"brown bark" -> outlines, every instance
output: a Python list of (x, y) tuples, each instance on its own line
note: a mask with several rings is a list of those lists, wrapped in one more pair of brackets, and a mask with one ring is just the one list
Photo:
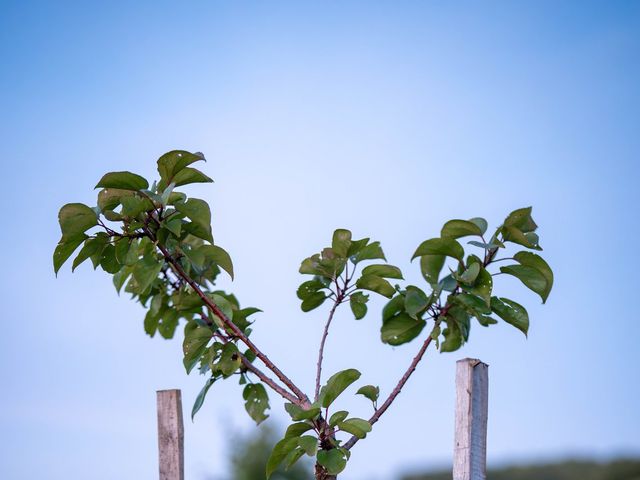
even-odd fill
[(322, 466), (317, 463), (316, 462), (315, 469), (315, 479), (318, 480), (335, 480), (337, 479), (337, 475), (331, 475), (328, 473), (326, 471)]

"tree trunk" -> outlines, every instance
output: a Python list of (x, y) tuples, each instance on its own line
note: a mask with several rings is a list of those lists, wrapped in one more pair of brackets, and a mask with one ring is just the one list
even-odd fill
[(315, 468), (315, 479), (318, 480), (337, 480), (337, 475), (331, 475), (328, 473), (326, 471), (322, 466), (316, 463)]

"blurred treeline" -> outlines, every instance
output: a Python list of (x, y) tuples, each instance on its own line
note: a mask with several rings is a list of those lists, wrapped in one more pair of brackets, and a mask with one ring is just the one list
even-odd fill
[[(488, 480), (640, 480), (640, 460), (618, 460), (607, 463), (600, 463), (589, 461), (567, 461), (550, 464), (537, 464), (525, 466), (518, 466), (496, 469), (489, 469), (487, 473)], [(431, 473), (415, 474), (402, 476), (399, 480), (451, 480), (451, 471), (442, 471)]]
[[(640, 480), (640, 459), (623, 459), (605, 463), (586, 461), (567, 461), (550, 464), (539, 464), (491, 469), (487, 473), (488, 480)], [(230, 460), (231, 474), (228, 480), (263, 480), (266, 463), (272, 447), (279, 438), (273, 430), (265, 426), (260, 426), (257, 436), (255, 429), (244, 436), (234, 436), (231, 447), (234, 452)], [(313, 480), (312, 465), (308, 457), (304, 457), (289, 471), (280, 470), (272, 476), (272, 480)], [(451, 471), (439, 471), (398, 475), (394, 480), (452, 480)]]

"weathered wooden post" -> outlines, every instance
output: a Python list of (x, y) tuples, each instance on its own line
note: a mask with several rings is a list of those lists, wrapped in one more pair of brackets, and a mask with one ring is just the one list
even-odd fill
[(486, 448), (488, 405), (488, 365), (477, 359), (466, 358), (456, 362), (456, 401), (453, 476), (453, 480), (486, 480)]
[(159, 456), (159, 476), (160, 480), (184, 480), (184, 434), (183, 419), (180, 390), (166, 390), (157, 392), (158, 436)]

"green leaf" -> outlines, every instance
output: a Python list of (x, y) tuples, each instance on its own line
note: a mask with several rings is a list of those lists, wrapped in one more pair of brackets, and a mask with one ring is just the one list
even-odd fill
[(173, 150), (162, 155), (157, 162), (157, 168), (162, 180), (165, 185), (172, 183), (173, 177), (179, 172), (192, 163), (199, 161), (205, 161), (203, 154), (199, 152), (193, 153), (182, 150)]
[(133, 239), (128, 241), (129, 247), (126, 255), (121, 263), (128, 266), (134, 265), (138, 261), (139, 257), (139, 243), (140, 243), (137, 239)]
[(379, 242), (372, 242), (371, 244), (367, 245), (362, 248), (356, 253), (351, 257), (352, 262), (355, 264), (365, 260), (382, 259), (386, 261), (386, 259), (382, 250)]
[(264, 412), (270, 408), (268, 395), (264, 386), (260, 383), (246, 385), (243, 391), (243, 397), (245, 401), (245, 408), (250, 417), (258, 424), (265, 420), (269, 416)]
[(117, 260), (115, 253), (115, 247), (109, 243), (102, 251), (102, 255), (100, 261), (100, 265), (106, 273), (114, 274), (118, 272), (121, 268), (121, 266)]
[(501, 318), (508, 323), (514, 326), (524, 333), (527, 337), (529, 325), (529, 320), (527, 311), (523, 306), (511, 300), (505, 298), (491, 297), (491, 309)]
[(146, 179), (139, 175), (126, 171), (121, 171), (119, 172), (111, 172), (104, 175), (95, 188), (114, 188), (124, 190), (131, 190), (136, 191), (148, 189), (149, 185)]
[(446, 322), (448, 327), (451, 328), (455, 326), (459, 329), (463, 343), (468, 340), (470, 328), (470, 315), (465, 308), (461, 307), (460, 305), (454, 304), (449, 309), (445, 317)]
[(487, 231), (488, 225), (487, 221), (483, 218), (478, 217), (474, 217), (468, 221), (476, 225), (480, 230), (482, 235)]
[(157, 330), (159, 321), (159, 317), (150, 310), (146, 313), (143, 325), (145, 333), (147, 333), (150, 337), (154, 336)]
[(184, 357), (183, 361), (187, 374), (193, 369), (206, 349), (207, 345), (213, 336), (213, 332), (208, 327), (200, 327), (194, 322), (188, 322), (185, 328), (185, 335), (183, 343), (183, 349)]
[(337, 256), (341, 257), (346, 258), (351, 242), (352, 235), (350, 231), (345, 229), (338, 229), (334, 231), (332, 241), (332, 249)]
[(443, 290), (451, 292), (455, 290), (457, 286), (457, 282), (453, 276), (453, 275), (449, 274), (442, 278), (439, 282), (437, 286), (434, 290), (438, 290), (438, 294)]
[(184, 203), (177, 204), (175, 207), (179, 212), (190, 218), (192, 225), (190, 233), (198, 237), (213, 243), (213, 239), (211, 231), (211, 213), (208, 204), (204, 201), (199, 199), (191, 198)]
[(513, 227), (524, 233), (532, 232), (536, 230), (537, 226), (531, 216), (532, 207), (527, 207), (525, 208), (517, 209), (509, 214), (505, 220), (503, 224), (506, 227)]
[(424, 255), (420, 257), (420, 265), (422, 274), (426, 281), (432, 286), (438, 284), (439, 276), (446, 259), (446, 255)]
[(115, 240), (115, 252), (116, 258), (119, 264), (124, 265), (128, 255), (130, 247), (130, 243), (128, 238), (122, 237)]
[(132, 269), (129, 267), (124, 267), (118, 272), (114, 274), (112, 279), (114, 286), (119, 294), (122, 287), (131, 274)]
[(462, 261), (464, 254), (464, 248), (455, 240), (451, 238), (434, 238), (422, 242), (413, 255), (412, 260), (423, 255), (445, 255)]
[(299, 273), (304, 274), (318, 275), (322, 275), (325, 273), (319, 270), (320, 254), (314, 254), (314, 255), (303, 260), (299, 269)]
[(435, 325), (430, 333), (430, 338), (436, 342), (436, 347), (439, 351), (440, 346), (439, 337), (441, 333), (441, 328), (439, 322), (435, 324)]
[(462, 274), (456, 277), (460, 282), (466, 285), (473, 285), (479, 274), (482, 267), (480, 263), (471, 263)]
[(84, 204), (78, 203), (71, 203), (63, 206), (59, 211), (58, 218), (63, 240), (71, 238), (76, 238), (90, 228), (97, 225), (98, 218), (94, 210)]
[(319, 416), (321, 411), (319, 407), (312, 407), (306, 410), (302, 408), (297, 405), (290, 403), (285, 403), (285, 409), (289, 414), (294, 421), (312, 420)]
[(453, 301), (459, 305), (472, 315), (477, 317), (481, 317), (483, 315), (490, 314), (491, 310), (484, 300), (476, 296), (465, 293), (461, 293), (454, 296)]
[(319, 397), (322, 407), (326, 408), (330, 406), (341, 393), (354, 382), (358, 380), (361, 375), (359, 371), (355, 369), (348, 369), (339, 372), (330, 377), (325, 385), (321, 389)]
[(198, 295), (185, 290), (181, 290), (172, 294), (172, 299), (173, 305), (175, 309), (182, 313), (196, 313), (201, 311), (202, 305), (202, 301)]
[(547, 262), (538, 255), (530, 252), (521, 251), (515, 254), (514, 257), (521, 265), (534, 268), (540, 272), (545, 278), (547, 283), (546, 288), (541, 291), (540, 294), (544, 303), (545, 303), (552, 288), (554, 279), (553, 273)]
[(357, 280), (356, 284), (357, 288), (369, 290), (380, 294), (390, 299), (395, 293), (395, 288), (386, 280), (378, 276), (369, 274), (370, 275), (364, 275)]
[(200, 171), (194, 168), (187, 167), (183, 169), (174, 176), (171, 183), (175, 183), (175, 187), (196, 183), (210, 183), (214, 181), (209, 177)]
[(468, 244), (482, 248), (487, 250), (491, 250), (499, 248), (505, 248), (505, 245), (501, 242), (496, 239), (493, 239), (492, 243), (487, 243), (475, 241), (471, 241), (467, 242)]
[(329, 420), (329, 426), (333, 427), (346, 419), (349, 413), (348, 411), (338, 411), (331, 415), (331, 416)]
[(83, 262), (87, 259), (93, 256), (101, 256), (102, 252), (106, 245), (108, 241), (108, 237), (104, 236), (98, 236), (96, 237), (87, 239), (84, 243), (84, 245), (75, 259), (73, 263), (72, 270), (73, 271)]
[(383, 322), (385, 322), (391, 318), (399, 313), (404, 311), (405, 299), (404, 295), (397, 295), (390, 300), (383, 308), (382, 315)]
[(289, 453), (295, 449), (298, 445), (298, 437), (293, 438), (285, 438), (276, 443), (267, 462), (266, 469), (266, 477), (268, 480), (271, 476), (285, 459)]
[(198, 251), (204, 255), (205, 259), (211, 261), (227, 272), (230, 276), (233, 281), (234, 278), (234, 273), (232, 261), (228, 253), (222, 248), (218, 246), (214, 245), (203, 245), (198, 248)]
[(304, 300), (308, 297), (314, 294), (325, 287), (325, 285), (317, 279), (307, 281), (303, 282), (299, 287), (296, 292), (297, 296), (300, 300)]
[(329, 450), (320, 450), (317, 454), (317, 462), (323, 466), (330, 475), (337, 475), (345, 469), (347, 461), (346, 454), (344, 449), (336, 448)]
[(292, 451), (288, 454), (284, 461), (285, 470), (289, 470), (305, 453), (304, 449), (297, 447)]
[(185, 193), (172, 191), (168, 198), (167, 203), (167, 205), (171, 205), (175, 206), (176, 204), (185, 202), (187, 197)]
[(218, 365), (221, 371), (224, 376), (229, 376), (236, 372), (242, 363), (240, 354), (236, 345), (230, 342), (225, 344), (222, 350), (220, 358)]
[(440, 346), (440, 352), (452, 352), (458, 350), (462, 346), (463, 342), (463, 338), (460, 330), (456, 323), (451, 322), (442, 332), (445, 339)]
[(366, 437), (366, 434), (370, 432), (372, 428), (370, 423), (364, 419), (356, 418), (351, 418), (337, 424), (338, 428), (357, 437), (357, 438), (362, 439)]
[(98, 194), (97, 201), (98, 206), (101, 211), (114, 210), (121, 202), (121, 198), (133, 195), (134, 193), (128, 190), (116, 189), (110, 188), (112, 189), (105, 189), (101, 190)]
[[(230, 300), (224, 296), (220, 295), (219, 293), (208, 294), (208, 295), (218, 307), (226, 317), (228, 319), (233, 319), (233, 312), (234, 308)], [(216, 317), (218, 316), (214, 314)]]
[(508, 266), (500, 267), (500, 272), (514, 276), (517, 278), (526, 286), (541, 297), (544, 303), (546, 298), (544, 293), (548, 291), (548, 284), (547, 279), (540, 271), (533, 267), (522, 265), (512, 265)]
[(531, 249), (542, 250), (542, 249), (538, 244), (538, 236), (532, 232), (524, 233), (518, 229), (514, 227), (509, 227), (505, 226), (501, 229), (504, 241), (507, 241), (521, 245)]
[(482, 298), (489, 307), (493, 285), (493, 280), (491, 275), (483, 266), (479, 272), (474, 284), (472, 287), (462, 285), (463, 289), (469, 292)]
[(263, 311), (259, 309), (254, 307), (248, 307), (243, 309), (237, 310), (233, 310), (233, 315), (232, 319), (234, 324), (237, 325), (243, 332), (252, 322), (246, 319), (253, 314)]
[(78, 247), (82, 243), (89, 237), (83, 233), (74, 236), (61, 239), (54, 250), (53, 257), (54, 272), (56, 275), (62, 266)]
[(167, 207), (169, 199), (175, 187), (175, 183), (170, 183), (163, 191), (160, 187), (156, 190), (159, 192), (162, 192), (160, 196), (161, 203), (163, 207)]
[(426, 324), (425, 320), (418, 320), (411, 318), (407, 313), (401, 313), (390, 318), (384, 322), (381, 328), (381, 342), (394, 346), (400, 345), (409, 342), (418, 336), (421, 332)]
[(362, 270), (362, 275), (373, 275), (385, 278), (404, 279), (401, 270), (397, 267), (391, 265), (383, 264), (376, 264), (374, 265), (370, 265), (366, 267)]
[(152, 284), (159, 274), (162, 268), (163, 262), (157, 260), (156, 256), (152, 254), (151, 255), (147, 255), (135, 263), (133, 267), (133, 277), (136, 281), (138, 285), (138, 291), (141, 293), (145, 292)]
[(301, 305), (302, 312), (308, 312), (318, 307), (323, 304), (327, 297), (324, 292), (316, 292), (311, 294), (304, 299)]
[(202, 406), (206, 397), (208, 391), (215, 381), (215, 378), (211, 377), (206, 381), (204, 386), (199, 393), (196, 398), (192, 408), (191, 417), (192, 422), (196, 414)]
[(374, 403), (378, 400), (380, 390), (378, 386), (367, 385), (360, 388), (356, 393), (364, 396)]
[(364, 239), (356, 240), (352, 240), (347, 253), (347, 257), (351, 258), (352, 257), (361, 251), (368, 243), (370, 239), (368, 238), (362, 238)]
[(162, 226), (172, 233), (175, 237), (179, 238), (181, 236), (182, 226), (182, 218), (172, 218), (168, 220), (163, 220)]
[(308, 423), (302, 422), (297, 422), (299, 423), (294, 423), (289, 426), (286, 431), (284, 439), (285, 438), (298, 437), (307, 431), (314, 427)]
[(405, 294), (404, 307), (405, 311), (414, 319), (418, 320), (418, 315), (424, 311), (431, 303), (429, 297), (420, 289), (414, 286), (408, 286)]
[(497, 324), (499, 322), (493, 318), (489, 316), (482, 315), (480, 316), (476, 316), (476, 318), (481, 325), (485, 327), (487, 327), (493, 324)]
[[(475, 222), (463, 220), (455, 219), (446, 222), (442, 228), (441, 233), (442, 238), (446, 237), (456, 239), (462, 237), (473, 235), (479, 236), (483, 236), (483, 230)], [(478, 221), (482, 219), (474, 219)]]
[(154, 206), (150, 200), (145, 197), (131, 196), (121, 197), (122, 209), (122, 216), (129, 218), (137, 218), (142, 212), (153, 210)]
[(356, 320), (360, 320), (366, 315), (367, 311), (367, 307), (366, 303), (368, 302), (369, 295), (367, 295), (362, 292), (357, 291), (350, 295), (350, 306)]
[(161, 335), (164, 339), (168, 339), (173, 338), (176, 329), (178, 325), (179, 320), (179, 316), (178, 312), (174, 309), (166, 309), (162, 314), (161, 321), (158, 325), (158, 330)]
[(298, 445), (302, 448), (307, 455), (312, 456), (316, 453), (318, 445), (318, 439), (315, 437), (310, 435), (306, 435), (300, 437), (298, 441)]

